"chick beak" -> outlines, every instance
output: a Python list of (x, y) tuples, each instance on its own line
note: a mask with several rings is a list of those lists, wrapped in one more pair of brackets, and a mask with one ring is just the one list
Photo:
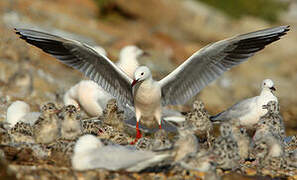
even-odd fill
[(133, 86), (139, 81), (134, 79), (131, 85), (132, 88)]
[(270, 90), (275, 91), (276, 91), (276, 88), (274, 86), (270, 88)]

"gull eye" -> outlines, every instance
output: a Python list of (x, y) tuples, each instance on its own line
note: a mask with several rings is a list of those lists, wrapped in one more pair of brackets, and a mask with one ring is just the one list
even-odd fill
[(263, 84), (266, 85), (266, 83)]
[(141, 74), (142, 75), (144, 75), (143, 71)]

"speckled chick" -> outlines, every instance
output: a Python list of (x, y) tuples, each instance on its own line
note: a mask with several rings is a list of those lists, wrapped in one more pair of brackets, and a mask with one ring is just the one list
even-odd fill
[(72, 140), (73, 140), (79, 137), (82, 133), (82, 124), (79, 118), (79, 113), (74, 105), (69, 105), (65, 107), (64, 107), (61, 112), (60, 114), (61, 116), (60, 118), (62, 119), (61, 126), (61, 136), (63, 139)]
[(274, 134), (280, 137), (281, 141), (282, 140), (286, 137), (285, 132), (285, 128), (282, 116), (280, 114), (279, 110), (279, 106), (277, 102), (275, 101), (270, 101), (266, 104), (268, 105), (263, 105), (263, 109), (267, 109), (267, 113), (259, 119), (262, 121), (269, 125), (269, 127)]
[(213, 129), (213, 126), (209, 118), (210, 116), (206, 110), (205, 109), (203, 102), (196, 100), (193, 104), (193, 110), (186, 115), (186, 121), (187, 121), (193, 124), (193, 127), (195, 131), (195, 134), (200, 138), (206, 138), (208, 141), (210, 138), (210, 133)]
[(117, 103), (115, 99), (110, 99), (112, 100), (109, 100), (106, 106), (106, 107), (103, 112), (104, 119), (104, 123), (105, 123), (112, 126), (116, 129), (120, 131), (124, 131), (124, 112), (119, 109)]
[(256, 162), (260, 164), (261, 165), (265, 165), (266, 161), (267, 161), (272, 158), (281, 157), (284, 153), (284, 149), (280, 141), (271, 134), (266, 134), (265, 136), (261, 138), (254, 142), (252, 153), (253, 151), (253, 155), (256, 159)]
[(85, 120), (80, 121), (82, 122), (83, 130), (83, 134), (91, 134), (97, 136), (99, 135), (99, 133), (103, 132), (102, 127), (102, 122), (99, 120), (98, 120), (89, 119)]
[(243, 161), (249, 157), (249, 155), (251, 139), (248, 135), (245, 128), (239, 126), (233, 125), (232, 132), (234, 138), (238, 145), (238, 148), (239, 152), (238, 152), (240, 157)]
[(10, 134), (12, 142), (18, 143), (19, 142), (34, 143), (35, 141), (34, 142), (33, 132), (33, 128), (30, 124), (22, 122), (17, 122), (14, 127), (9, 130), (9, 134)]
[(60, 137), (60, 126), (61, 124), (57, 114), (59, 111), (55, 105), (54, 103), (47, 103), (47, 104), (43, 106), (41, 110), (42, 112), (41, 116), (38, 119), (35, 123), (33, 127), (35, 141), (38, 143), (43, 143), (45, 144), (53, 142), (55, 140)]
[(71, 157), (73, 154), (74, 146), (76, 142), (75, 140), (71, 140), (61, 139), (61, 138), (47, 145), (47, 149), (49, 149), (52, 162), (53, 161), (55, 161), (55, 164), (63, 165), (67, 165), (70, 166)]
[(167, 132), (163, 129), (159, 129), (154, 135), (154, 137), (151, 142), (150, 145), (149, 149), (153, 151), (157, 151), (169, 149), (173, 146), (173, 143), (169, 140)]
[(230, 123), (226, 122), (221, 124), (220, 129), (221, 136), (215, 139), (212, 150), (213, 150), (214, 155), (217, 156), (216, 161), (219, 167), (226, 170), (229, 169), (235, 170), (239, 165), (239, 162), (240, 158), (238, 145), (233, 135), (232, 130), (232, 126)]
[(197, 153), (199, 146), (197, 138), (194, 134), (193, 128), (191, 124), (187, 121), (183, 122), (181, 127), (178, 129), (179, 135), (178, 139), (175, 143), (174, 145), (175, 153), (175, 161), (178, 162), (182, 160), (192, 153)]

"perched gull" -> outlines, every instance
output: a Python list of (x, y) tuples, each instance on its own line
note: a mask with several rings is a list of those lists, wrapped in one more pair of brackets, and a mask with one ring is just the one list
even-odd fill
[[(95, 82), (91, 80), (82, 80), (77, 84), (70, 88), (64, 95), (63, 100), (65, 105), (73, 105), (78, 108), (79, 107), (86, 111), (87, 114), (93, 117), (102, 115), (103, 109), (107, 105), (108, 100), (112, 99), (112, 96), (108, 93)], [(133, 74), (137, 67), (139, 66), (138, 59), (140, 56), (145, 55), (145, 52), (136, 46), (130, 45), (121, 49), (119, 57), (119, 61), (115, 64), (119, 67), (127, 74), (128, 74), (130, 78), (133, 78)], [(92, 47), (96, 52), (107, 57), (106, 51), (99, 46), (95, 46), (97, 47)]]
[(238, 119), (241, 125), (246, 127), (251, 128), (259, 121), (260, 117), (266, 114), (267, 113), (267, 109), (263, 109), (262, 106), (267, 104), (270, 101), (274, 101), (278, 102), (277, 97), (275, 97), (273, 93), (276, 89), (275, 89), (273, 81), (269, 79), (265, 79), (262, 83), (262, 90), (259, 96), (257, 96), (247, 99), (242, 100), (225, 111), (222, 112), (217, 115), (211, 117), (211, 121), (215, 122), (216, 121), (225, 121)]
[(280, 27), (271, 28), (240, 35), (208, 45), (195, 53), (177, 68), (163, 79), (159, 81), (153, 80), (151, 72), (148, 67), (140, 66), (135, 70), (133, 80), (131, 78), (106, 57), (101, 55), (95, 51), (88, 45), (75, 41), (46, 33), (27, 29), (15, 29), (20, 38), (33, 45), (52, 55), (64, 63), (83, 72), (88, 77), (96, 82), (104, 89), (122, 103), (135, 107), (135, 111), (137, 123), (136, 126), (137, 132), (136, 139), (140, 138), (141, 134), (139, 130), (139, 121), (142, 116), (154, 116), (161, 129), (161, 122), (162, 106), (181, 104), (185, 103), (207, 85), (232, 67), (245, 61), (267, 45), (278, 40), (289, 31), (289, 26), (278, 26)]

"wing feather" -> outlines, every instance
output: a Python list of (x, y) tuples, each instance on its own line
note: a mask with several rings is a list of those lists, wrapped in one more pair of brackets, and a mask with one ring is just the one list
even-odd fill
[(15, 29), (17, 34), (28, 43), (37, 47), (41, 49), (45, 52), (50, 54), (58, 59), (63, 63), (76, 69), (80, 70), (86, 76), (96, 82), (104, 89), (124, 104), (133, 105), (133, 98), (131, 86), (132, 79), (127, 75), (111, 61), (106, 57), (101, 55), (85, 44), (72, 40), (61, 38), (61, 37), (37, 31), (26, 29)]
[[(170, 105), (183, 104), (196, 94), (208, 84), (217, 78), (232, 67), (245, 61), (259, 51), (265, 48), (265, 46), (275, 41), (279, 40), (281, 36), (285, 35), (288, 30), (289, 32), (289, 26), (281, 26), (279, 27), (266, 29), (245, 34), (237, 36), (211, 44), (196, 52), (182, 64), (159, 82), (162, 89), (162, 105)], [(188, 90), (190, 87), (191, 91)]]

